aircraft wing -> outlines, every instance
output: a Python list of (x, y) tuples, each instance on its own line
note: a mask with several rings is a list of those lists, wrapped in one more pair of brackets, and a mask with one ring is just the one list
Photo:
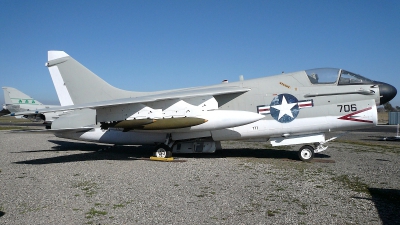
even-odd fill
[(59, 111), (65, 111), (70, 110), (83, 109), (87, 108), (94, 109), (113, 106), (125, 105), (132, 104), (145, 103), (166, 100), (177, 99), (181, 99), (194, 97), (207, 96), (214, 96), (239, 93), (244, 93), (252, 89), (246, 88), (235, 86), (222, 86), (218, 85), (218, 86), (200, 88), (196, 88), (180, 89), (171, 91), (163, 92), (136, 97), (120, 99), (105, 101), (82, 104), (50, 108), (46, 109), (42, 109), (34, 111), (19, 112), (11, 115), (27, 115)]

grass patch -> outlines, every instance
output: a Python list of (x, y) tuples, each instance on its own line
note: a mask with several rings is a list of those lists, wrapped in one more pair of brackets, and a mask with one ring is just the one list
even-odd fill
[(31, 212), (35, 212), (40, 210), (46, 208), (45, 206), (43, 207), (35, 207), (31, 206), (26, 203), (20, 203), (22, 204), (18, 204), (20, 205), (18, 206), (22, 208), (20, 212), (18, 213), (23, 214)]
[(3, 123), (22, 123), (31, 122), (31, 121), (27, 119), (17, 118), (11, 116), (8, 116), (4, 117), (0, 117), (0, 122)]
[[(6, 124), (8, 125), (0, 126), (0, 130), (10, 130), (23, 129), (27, 129), (27, 127), (23, 127), (24, 125), (24, 123), (35, 123), (27, 119), (25, 119), (17, 118), (9, 116), (5, 117), (4, 116), (0, 116), (0, 123)], [(18, 124), (20, 126), (14, 126), (14, 124)], [(40, 122), (37, 122), (37, 124), (40, 124)], [(36, 129), (38, 128), (34, 128), (32, 129)]]
[(395, 145), (379, 144), (372, 143), (368, 142), (357, 141), (343, 140), (335, 140), (334, 142), (361, 146), (368, 147), (370, 148), (365, 148), (359, 149), (361, 148), (357, 148), (351, 149), (357, 152), (374, 152), (381, 153), (390, 152), (399, 154), (400, 153), (400, 149), (399, 147)]
[(113, 209), (120, 208), (122, 208), (126, 206), (127, 205), (121, 204), (114, 204), (113, 207)]
[(84, 213), (86, 214), (86, 218), (88, 218), (89, 219), (94, 217), (95, 216), (100, 216), (107, 215), (107, 212), (105, 211), (96, 210), (95, 208), (92, 208), (88, 211), (90, 212)]
[(274, 210), (268, 210), (267, 212), (267, 216), (269, 217), (276, 216), (274, 215), (281, 213), (277, 210), (272, 211)]
[[(111, 207), (114, 209), (126, 207), (127, 205), (132, 203), (135, 201), (131, 200), (130, 201), (126, 201), (123, 203), (117, 204), (115, 204)], [(158, 205), (159, 207), (162, 205)]]
[(342, 176), (333, 177), (332, 180), (335, 181), (339, 182), (345, 185), (353, 191), (361, 193), (365, 193), (370, 195), (370, 192), (368, 188), (368, 185), (362, 182), (361, 182), (359, 178), (355, 177), (351, 179), (348, 175), (340, 175)]
[(275, 216), (274, 212), (270, 210), (267, 211), (267, 216), (272, 217), (270, 216)]
[(97, 193), (96, 189), (98, 188), (96, 183), (89, 181), (83, 181), (73, 185), (72, 187), (76, 188), (80, 188), (83, 192), (84, 191), (86, 197), (91, 197)]
[(26, 127), (14, 126), (0, 126), (0, 130), (13, 130), (26, 129)]

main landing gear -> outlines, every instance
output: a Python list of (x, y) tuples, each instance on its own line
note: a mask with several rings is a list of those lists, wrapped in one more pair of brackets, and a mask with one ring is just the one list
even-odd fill
[(168, 145), (164, 144), (161, 144), (156, 146), (155, 151), (153, 154), (153, 156), (160, 158), (168, 158), (172, 157), (172, 151), (170, 147)]
[(172, 147), (174, 143), (171, 138), (171, 134), (167, 134), (165, 142), (156, 146), (155, 151), (152, 155), (158, 158), (171, 158), (172, 156)]

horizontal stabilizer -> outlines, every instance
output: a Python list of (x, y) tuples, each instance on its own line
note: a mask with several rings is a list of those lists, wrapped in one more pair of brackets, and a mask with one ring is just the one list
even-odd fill
[(76, 132), (86, 132), (91, 130), (95, 128), (92, 127), (84, 127), (80, 128), (74, 128), (56, 129), (34, 129), (18, 130), (14, 130), (9, 132), (12, 133), (27, 133), (38, 134), (49, 133), (53, 134), (57, 133)]

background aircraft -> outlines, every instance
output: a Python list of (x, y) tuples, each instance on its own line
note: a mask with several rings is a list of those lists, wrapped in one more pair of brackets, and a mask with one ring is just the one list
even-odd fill
[(46, 66), (48, 67), (57, 91), (59, 98), (66, 98), (74, 105), (38, 111), (34, 113), (43, 113), (64, 110), (74, 110), (53, 121), (50, 131), (59, 137), (96, 142), (119, 144), (156, 144), (155, 153), (157, 157), (167, 157), (174, 153), (190, 153), (213, 152), (220, 147), (220, 141), (262, 138), (269, 140), (273, 146), (303, 144), (298, 153), (301, 160), (306, 161), (312, 160), (314, 153), (326, 150), (325, 132), (362, 128), (376, 125), (377, 121), (376, 105), (387, 103), (398, 93), (392, 85), (374, 81), (345, 70), (332, 68), (308, 70), (254, 79), (202, 87), (153, 92), (130, 92), (113, 87), (64, 52), (60, 51), (49, 51)]
[[(14, 114), (18, 112), (29, 111), (35, 111), (41, 109), (45, 109), (53, 107), (59, 107), (56, 105), (45, 105), (13, 87), (2, 87), (4, 94), (5, 104), (3, 108)], [(39, 122), (44, 122), (49, 129), (51, 122), (58, 118), (60, 114), (59, 112), (48, 112), (48, 113), (29, 115), (25, 115), (21, 117), (26, 118), (32, 121)]]

